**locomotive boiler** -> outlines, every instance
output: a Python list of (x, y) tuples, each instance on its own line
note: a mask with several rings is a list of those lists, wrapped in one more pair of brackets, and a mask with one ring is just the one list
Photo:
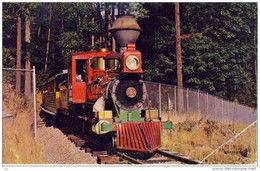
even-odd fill
[(161, 147), (161, 133), (162, 129), (171, 129), (172, 123), (168, 121), (162, 122), (157, 110), (150, 110), (148, 101), (146, 88), (142, 78), (143, 73), (142, 66), (142, 53), (136, 49), (136, 41), (140, 33), (141, 29), (132, 15), (121, 15), (114, 23), (109, 31), (111, 32), (120, 47), (120, 52), (112, 52), (105, 48), (103, 48), (98, 51), (85, 52), (72, 54), (68, 59), (68, 68), (62, 73), (56, 75), (47, 80), (42, 89), (43, 99), (42, 110), (51, 115), (63, 124), (67, 124), (76, 131), (90, 136), (105, 144), (110, 144), (112, 148), (119, 150), (151, 153)]

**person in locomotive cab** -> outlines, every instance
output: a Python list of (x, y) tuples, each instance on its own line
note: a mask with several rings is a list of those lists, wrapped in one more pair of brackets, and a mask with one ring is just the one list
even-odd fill
[(85, 81), (85, 69), (86, 61), (84, 60), (78, 60), (76, 63), (76, 80), (77, 82), (81, 82)]

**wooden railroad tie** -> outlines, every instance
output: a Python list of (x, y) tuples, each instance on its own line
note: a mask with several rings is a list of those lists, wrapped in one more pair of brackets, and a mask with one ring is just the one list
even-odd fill
[(91, 153), (92, 151), (92, 149), (88, 147), (81, 147), (80, 149), (84, 151), (86, 153)]
[(92, 155), (93, 157), (97, 157), (101, 155), (107, 155), (107, 151), (92, 151)]
[(45, 122), (43, 121), (37, 121), (37, 128), (40, 128), (44, 126), (45, 124)]
[(99, 155), (97, 158), (97, 163), (100, 164), (120, 164), (120, 160), (118, 156), (112, 155), (114, 156), (104, 155)]
[(68, 136), (67, 134), (68, 140), (73, 141), (73, 139), (75, 139), (77, 137), (72, 134), (68, 134)]
[(85, 140), (79, 139), (75, 142), (76, 147), (81, 147), (85, 145)]

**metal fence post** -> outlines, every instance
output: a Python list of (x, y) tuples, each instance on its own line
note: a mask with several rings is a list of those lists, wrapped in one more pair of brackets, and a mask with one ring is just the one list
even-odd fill
[(222, 98), (222, 122), (224, 120), (223, 117), (223, 102), (224, 100)]
[(36, 114), (36, 77), (35, 66), (33, 66), (33, 104), (34, 108), (33, 106), (34, 116), (34, 135), (36, 141), (37, 138), (37, 131), (36, 133), (37, 129)]
[(233, 102), (233, 111), (234, 109), (233, 115), (233, 119), (232, 120), (234, 125), (235, 119), (235, 102)]
[(227, 116), (229, 119), (229, 104), (230, 102), (228, 100), (228, 116)]
[(207, 99), (207, 104), (206, 102), (207, 108), (207, 116), (208, 114), (208, 91), (207, 93), (207, 97), (206, 95)]
[(215, 99), (214, 104), (214, 121), (216, 121), (216, 96), (213, 97), (215, 97), (214, 101)]
[(198, 100), (198, 105), (197, 112), (199, 112), (200, 101), (199, 100), (199, 88), (197, 94), (198, 95), (197, 98), (198, 96), (197, 102)]
[(159, 116), (161, 119), (161, 83), (159, 83)]
[(186, 112), (190, 111), (189, 110), (189, 89), (187, 87), (186, 93), (187, 91), (186, 96), (187, 101), (186, 99), (187, 108), (186, 106), (187, 110)]

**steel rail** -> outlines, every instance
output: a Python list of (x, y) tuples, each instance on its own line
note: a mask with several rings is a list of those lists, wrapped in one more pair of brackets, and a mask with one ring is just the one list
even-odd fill
[(173, 152), (162, 150), (161, 151), (160, 149), (156, 151), (157, 153), (162, 155), (166, 157), (168, 157), (181, 162), (188, 164), (202, 164), (202, 162), (198, 160), (195, 160), (189, 157), (181, 155), (181, 154)]
[(118, 152), (115, 150), (113, 150), (107, 146), (106, 146), (103, 144), (87, 136), (84, 137), (87, 138), (89, 142), (90, 142), (94, 145), (104, 148), (109, 153), (116, 155), (121, 159), (129, 162), (132, 164), (143, 164), (143, 163), (133, 158), (122, 153)]
[(113, 153), (122, 159), (127, 161), (131, 163), (132, 164), (144, 164), (144, 163), (133, 158), (129, 156), (119, 152), (114, 151), (116, 152)]

